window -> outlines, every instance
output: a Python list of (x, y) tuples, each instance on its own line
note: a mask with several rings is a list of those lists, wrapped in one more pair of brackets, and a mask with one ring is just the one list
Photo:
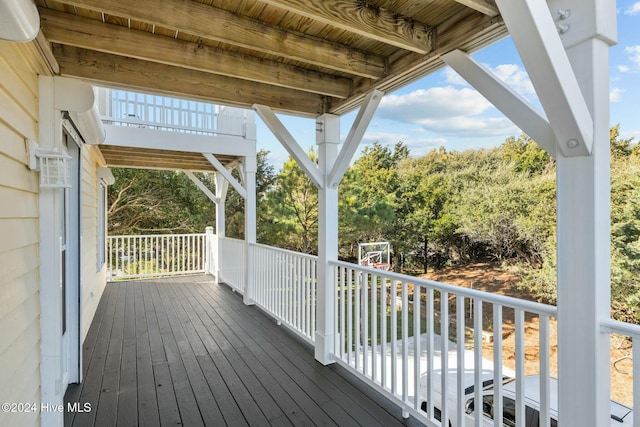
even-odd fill
[(106, 219), (107, 189), (107, 185), (100, 179), (98, 183), (97, 200), (97, 271), (101, 271), (106, 261), (106, 232), (107, 226)]

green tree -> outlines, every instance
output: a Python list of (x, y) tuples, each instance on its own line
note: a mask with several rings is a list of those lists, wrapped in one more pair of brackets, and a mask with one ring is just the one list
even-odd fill
[[(297, 164), (291, 156), (284, 165), (283, 170), (275, 178), (272, 191), (268, 192), (264, 212), (268, 215), (263, 226), (266, 243), (306, 253), (317, 252), (318, 214), (318, 193), (316, 187)], [(308, 155), (313, 162), (317, 162), (317, 154), (312, 149)]]

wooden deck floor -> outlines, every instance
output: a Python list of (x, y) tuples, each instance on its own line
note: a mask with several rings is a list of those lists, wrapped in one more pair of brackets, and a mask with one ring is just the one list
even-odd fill
[(108, 284), (84, 344), (84, 383), (68, 388), (66, 401), (91, 405), (91, 411), (65, 414), (65, 426), (155, 426), (176, 425), (195, 426), (334, 425), (395, 426), (420, 424), (413, 419), (403, 420), (399, 409), (339, 366), (324, 367), (313, 359), (313, 349), (293, 336), (256, 308), (243, 305), (240, 297), (224, 285), (216, 285), (206, 276), (189, 277)]

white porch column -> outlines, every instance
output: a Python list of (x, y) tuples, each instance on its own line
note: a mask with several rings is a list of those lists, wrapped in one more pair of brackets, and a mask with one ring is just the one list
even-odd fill
[(610, 317), (610, 188), (608, 48), (617, 40), (615, 0), (522, 0), (518, 1), (496, 0), (497, 5), (519, 51), (557, 140), (557, 238), (559, 402), (559, 423), (574, 426), (604, 426), (610, 424), (609, 334), (600, 331), (601, 321)]
[(217, 242), (215, 246), (215, 253), (213, 254), (214, 258), (215, 270), (213, 273), (215, 277), (215, 283), (218, 284), (220, 276), (220, 264), (222, 245), (220, 238), (226, 236), (226, 197), (229, 183), (221, 173), (216, 172), (215, 177), (215, 181), (216, 197), (218, 201), (216, 204), (216, 234), (215, 238)]
[(594, 140), (592, 156), (568, 158), (559, 153), (557, 160), (557, 223), (559, 390), (560, 422), (575, 425), (610, 425), (610, 344), (609, 335), (600, 331), (600, 321), (610, 317), (610, 180), (608, 42), (593, 38), (571, 47), (567, 51), (594, 121)]
[(318, 146), (319, 172), (324, 178), (324, 187), (319, 189), (318, 200), (319, 205), (318, 214), (318, 243), (317, 294), (316, 335), (315, 358), (324, 365), (332, 363), (335, 341), (335, 301), (337, 297), (333, 272), (329, 262), (338, 260), (338, 185), (329, 185), (330, 173), (337, 159), (340, 137), (340, 120), (339, 116), (324, 114), (317, 119), (316, 134), (316, 142)]
[(256, 183), (257, 157), (253, 155), (244, 158), (244, 180), (246, 193), (245, 202), (245, 261), (244, 276), (245, 280), (243, 298), (244, 296), (244, 303), (248, 305), (254, 304), (253, 299), (253, 277), (252, 273), (253, 259), (250, 245), (256, 243)]

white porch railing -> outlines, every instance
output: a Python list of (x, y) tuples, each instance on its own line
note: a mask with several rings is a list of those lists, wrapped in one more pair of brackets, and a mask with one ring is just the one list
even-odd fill
[[(630, 339), (632, 347), (631, 354), (626, 358), (631, 364), (632, 368), (630, 372), (625, 373), (631, 376), (633, 383), (632, 397), (633, 401), (633, 408), (640, 408), (640, 329), (640, 325), (631, 324), (609, 319), (602, 321), (601, 325), (603, 332), (611, 334), (617, 334), (624, 339)], [(640, 426), (640, 415), (634, 410), (633, 416), (634, 426)], [(617, 363), (622, 360), (612, 360), (612, 368), (617, 369)], [(639, 361), (638, 364), (634, 361)]]
[(171, 275), (204, 273), (206, 260), (206, 234), (180, 234), (178, 235), (143, 235), (107, 236), (107, 275), (112, 279), (123, 279), (157, 277)]
[[(402, 407), (404, 411), (431, 425), (439, 425), (439, 419), (450, 419), (454, 425), (465, 426), (465, 390), (471, 377), (474, 384), (482, 384), (488, 375), (493, 377), (496, 388), (495, 402), (502, 402), (500, 385), (504, 375), (516, 377), (517, 397), (516, 401), (517, 425), (524, 425), (525, 329), (525, 316), (539, 318), (539, 341), (542, 409), (540, 420), (549, 419), (550, 396), (549, 389), (550, 365), (550, 348), (549, 319), (556, 316), (555, 307), (420, 279), (342, 262), (332, 262), (337, 280), (336, 318), (337, 334), (335, 360)], [(515, 373), (503, 368), (505, 361), (503, 355), (503, 322), (507, 312), (513, 321), (515, 340)], [(482, 402), (481, 387), (475, 387), (475, 402)], [(492, 360), (483, 360), (483, 349), (493, 354)], [(464, 319), (471, 312), (471, 320), (468, 327)], [(482, 417), (482, 411), (473, 411), (476, 417)], [(494, 413), (503, 415), (497, 404)]]
[(249, 247), (253, 252), (254, 265), (252, 269), (254, 288), (252, 295), (254, 302), (277, 319), (279, 323), (283, 323), (311, 344), (315, 341), (316, 313), (317, 256), (309, 255), (258, 244), (254, 244)]
[(218, 237), (217, 240), (219, 258), (217, 262), (217, 270), (218, 274), (217, 281), (225, 283), (241, 294), (244, 292), (245, 276), (245, 268), (246, 244), (244, 240), (235, 239), (226, 237)]
[[(246, 126), (247, 118), (245, 110), (219, 106), (204, 102), (192, 101), (128, 91), (102, 89), (99, 96), (108, 98), (99, 100), (100, 113), (105, 123), (120, 126), (138, 127), (201, 135), (210, 135), (221, 134), (246, 137)], [(233, 110), (232, 114), (228, 113)]]

